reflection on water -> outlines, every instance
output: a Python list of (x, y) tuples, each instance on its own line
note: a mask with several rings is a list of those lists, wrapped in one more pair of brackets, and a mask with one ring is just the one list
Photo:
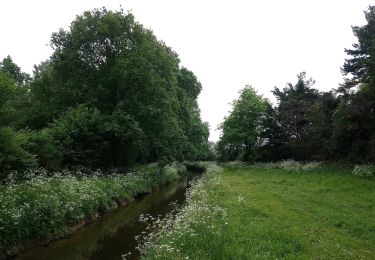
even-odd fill
[(140, 197), (126, 206), (118, 209), (104, 216), (98, 221), (91, 223), (70, 236), (66, 239), (59, 240), (45, 246), (38, 246), (18, 256), (16, 259), (20, 260), (31, 259), (29, 260), (54, 259), (117, 259), (121, 259), (121, 255), (130, 252), (132, 253), (130, 259), (136, 259), (139, 255), (135, 248), (137, 244), (134, 237), (144, 231), (147, 226), (139, 221), (140, 214), (150, 214), (154, 216), (161, 215), (163, 216), (172, 210), (177, 205), (171, 205), (171, 202), (176, 202), (178, 206), (184, 202), (186, 188), (191, 176), (169, 184), (154, 192)]

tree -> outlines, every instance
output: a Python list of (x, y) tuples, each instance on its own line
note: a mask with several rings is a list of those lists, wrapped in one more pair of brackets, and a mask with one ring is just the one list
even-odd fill
[[(98, 111), (97, 121), (106, 124), (106, 130), (98, 129), (94, 131), (97, 138), (104, 138), (110, 152), (116, 160), (104, 160), (107, 164), (124, 165), (135, 160), (142, 162), (191, 158), (197, 158), (203, 151), (208, 139), (208, 127), (202, 123), (196, 99), (200, 92), (201, 85), (193, 73), (184, 68), (179, 69), (179, 60), (177, 54), (154, 36), (152, 32), (135, 21), (133, 15), (122, 11), (109, 11), (104, 8), (83, 13), (75, 19), (68, 30), (61, 30), (52, 35), (51, 42), (54, 52), (50, 60), (35, 67), (34, 79), (31, 85), (30, 98), (32, 105), (29, 116), (28, 127), (39, 130), (54, 124), (79, 106)], [(86, 144), (75, 147), (84, 152)], [(125, 159), (121, 156), (132, 150), (132, 157), (129, 153)], [(69, 131), (69, 124), (63, 123)], [(82, 157), (88, 158), (96, 153)]]
[(303, 160), (308, 159), (313, 150), (312, 143), (309, 142), (310, 138), (310, 132), (312, 109), (314, 105), (319, 99), (319, 92), (315, 89), (311, 88), (314, 83), (312, 79), (306, 79), (306, 73), (304, 72), (297, 75), (297, 83), (294, 85), (290, 83), (281, 91), (276, 87), (273, 93), (276, 97), (279, 103), (277, 108), (279, 115), (280, 123), (288, 138), (287, 145), (291, 152), (291, 156), (295, 159)]
[(225, 118), (220, 127), (223, 132), (220, 140), (219, 149), (221, 152), (223, 159), (230, 159), (232, 160), (241, 157), (242, 160), (250, 161), (254, 159), (253, 151), (257, 144), (260, 131), (259, 127), (266, 111), (267, 105), (267, 101), (262, 96), (258, 95), (254, 89), (250, 86), (246, 86), (243, 90), (240, 91), (240, 97), (232, 102), (232, 110), (229, 116)]
[(353, 26), (352, 28), (354, 35), (358, 38), (358, 43), (353, 44), (353, 49), (346, 49), (345, 52), (351, 57), (345, 60), (342, 70), (345, 76), (349, 74), (353, 76), (347, 83), (352, 85), (350, 87), (365, 83), (370, 85), (373, 89), (375, 85), (375, 6), (369, 6), (368, 10), (364, 12), (367, 24), (363, 26)]
[(267, 103), (266, 112), (261, 122), (259, 127), (260, 129), (258, 146), (256, 150), (257, 160), (262, 161), (277, 161), (289, 158), (290, 154), (289, 147), (287, 147), (288, 137), (281, 124), (280, 123), (279, 115), (277, 111), (271, 104)]
[(7, 74), (1, 71), (0, 72), (0, 124), (4, 122), (4, 117), (6, 116), (3, 109), (6, 104), (11, 98), (13, 95), (15, 91), (16, 87), (14, 80), (10, 78)]
[(28, 83), (31, 79), (29, 74), (22, 72), (20, 67), (16, 64), (13, 62), (12, 58), (8, 55), (7, 57), (3, 59), (0, 63), (0, 71), (1, 71), (9, 76), (15, 80), (17, 84), (21, 84), (20, 85)]
[(194, 73), (183, 67), (182, 66), (177, 77), (177, 81), (178, 85), (177, 94), (179, 102), (178, 116), (180, 125), (186, 137), (184, 140), (184, 145), (182, 157), (189, 160), (195, 160), (205, 158), (209, 152), (208, 140), (209, 132), (209, 128), (207, 123), (203, 123), (200, 116), (200, 111), (197, 100), (202, 88), (201, 84), (198, 80)]
[[(375, 61), (375, 6), (371, 6), (365, 12), (365, 16), (367, 23), (363, 26), (353, 26), (353, 32), (359, 42), (353, 45), (353, 49), (345, 50), (350, 57), (345, 62), (342, 69), (343, 74), (350, 77), (345, 79), (345, 84), (339, 88), (338, 92), (341, 94), (340, 99), (340, 103), (333, 116), (333, 125), (334, 129), (331, 141), (333, 152), (343, 158), (358, 162), (368, 161), (375, 162)], [(357, 91), (350, 91), (352, 87), (357, 87)]]
[(35, 156), (28, 152), (26, 148), (28, 141), (28, 137), (27, 132), (16, 132), (13, 128), (8, 125), (8, 104), (16, 91), (16, 81), (7, 73), (0, 70), (0, 179), (5, 177), (10, 170), (17, 169), (21, 169), (35, 166)]

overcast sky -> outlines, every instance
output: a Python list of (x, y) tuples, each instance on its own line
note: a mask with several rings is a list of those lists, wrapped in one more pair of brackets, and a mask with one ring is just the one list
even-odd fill
[(256, 88), (259, 93), (273, 100), (271, 91), (275, 86), (282, 87), (288, 82), (295, 82), (297, 73), (304, 71), (316, 80), (316, 87), (321, 90), (329, 90), (337, 87), (342, 80), (340, 69), (345, 59), (344, 48), (349, 48), (356, 40), (351, 31), (351, 25), (361, 25), (365, 23), (363, 11), (375, 1), (365, 0), (237, 0), (224, 1), (216, 0), (125, 0), (77, 0), (73, 1), (37, 0), (9, 0), (0, 2), (0, 59), (9, 54), (24, 71), (31, 73), (33, 66), (48, 58), (52, 51), (48, 44), (51, 33), (61, 28), (67, 29), (76, 16), (84, 11), (104, 6), (110, 9), (119, 9), (120, 5), (126, 10), (131, 10), (139, 22), (152, 29), (157, 37), (175, 50), (180, 56), (181, 64), (194, 72), (203, 85), (203, 90), (199, 98), (199, 102), (203, 120), (208, 121), (211, 127), (211, 140), (218, 140), (220, 133), (214, 130), (231, 108), (229, 103), (238, 96), (238, 91), (248, 84)]

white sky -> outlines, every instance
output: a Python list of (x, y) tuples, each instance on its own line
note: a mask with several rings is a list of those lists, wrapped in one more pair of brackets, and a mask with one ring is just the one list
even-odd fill
[(375, 1), (365, 0), (235, 0), (228, 1), (210, 0), (84, 0), (66, 1), (44, 0), (1, 0), (0, 5), (0, 59), (9, 54), (24, 71), (31, 73), (33, 66), (51, 55), (52, 50), (48, 45), (51, 33), (61, 28), (67, 28), (75, 16), (87, 10), (104, 6), (110, 9), (118, 9), (121, 4), (124, 10), (131, 10), (139, 22), (152, 29), (157, 37), (175, 50), (180, 56), (181, 64), (194, 72), (203, 85), (203, 90), (199, 98), (199, 102), (203, 119), (211, 124), (211, 140), (218, 140), (220, 133), (215, 129), (230, 109), (229, 103), (238, 96), (238, 91), (248, 84), (254, 86), (259, 93), (273, 100), (271, 91), (275, 86), (282, 87), (288, 82), (295, 82), (297, 73), (304, 71), (316, 80), (316, 87), (322, 90), (329, 90), (337, 87), (342, 80), (340, 69), (345, 59), (344, 48), (350, 48), (356, 39), (352, 34), (351, 25), (361, 25), (365, 23), (363, 11)]

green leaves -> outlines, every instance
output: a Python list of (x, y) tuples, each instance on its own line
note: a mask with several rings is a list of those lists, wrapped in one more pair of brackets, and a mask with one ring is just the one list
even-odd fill
[(179, 60), (176, 53), (155, 37), (152, 32), (135, 21), (132, 14), (121, 11), (111, 11), (104, 8), (85, 12), (71, 23), (69, 30), (60, 30), (52, 35), (51, 42), (54, 52), (50, 60), (36, 67), (30, 93), (31, 108), (27, 112), (27, 117), (22, 125), (39, 130), (48, 128), (55, 142), (64, 155), (63, 164), (81, 164), (93, 166), (126, 166), (137, 161), (145, 162), (163, 160), (176, 160), (203, 158), (207, 152), (208, 126), (201, 122), (197, 99), (202, 87), (194, 74), (184, 68), (179, 69)]
[(229, 116), (224, 121), (221, 126), (223, 133), (221, 137), (220, 144), (221, 150), (227, 150), (227, 156), (232, 160), (239, 156), (244, 158), (250, 159), (252, 151), (257, 143), (260, 132), (260, 123), (265, 114), (267, 106), (267, 101), (262, 96), (258, 95), (254, 89), (250, 86), (246, 86), (243, 90), (240, 91), (240, 97), (232, 102), (232, 110)]

